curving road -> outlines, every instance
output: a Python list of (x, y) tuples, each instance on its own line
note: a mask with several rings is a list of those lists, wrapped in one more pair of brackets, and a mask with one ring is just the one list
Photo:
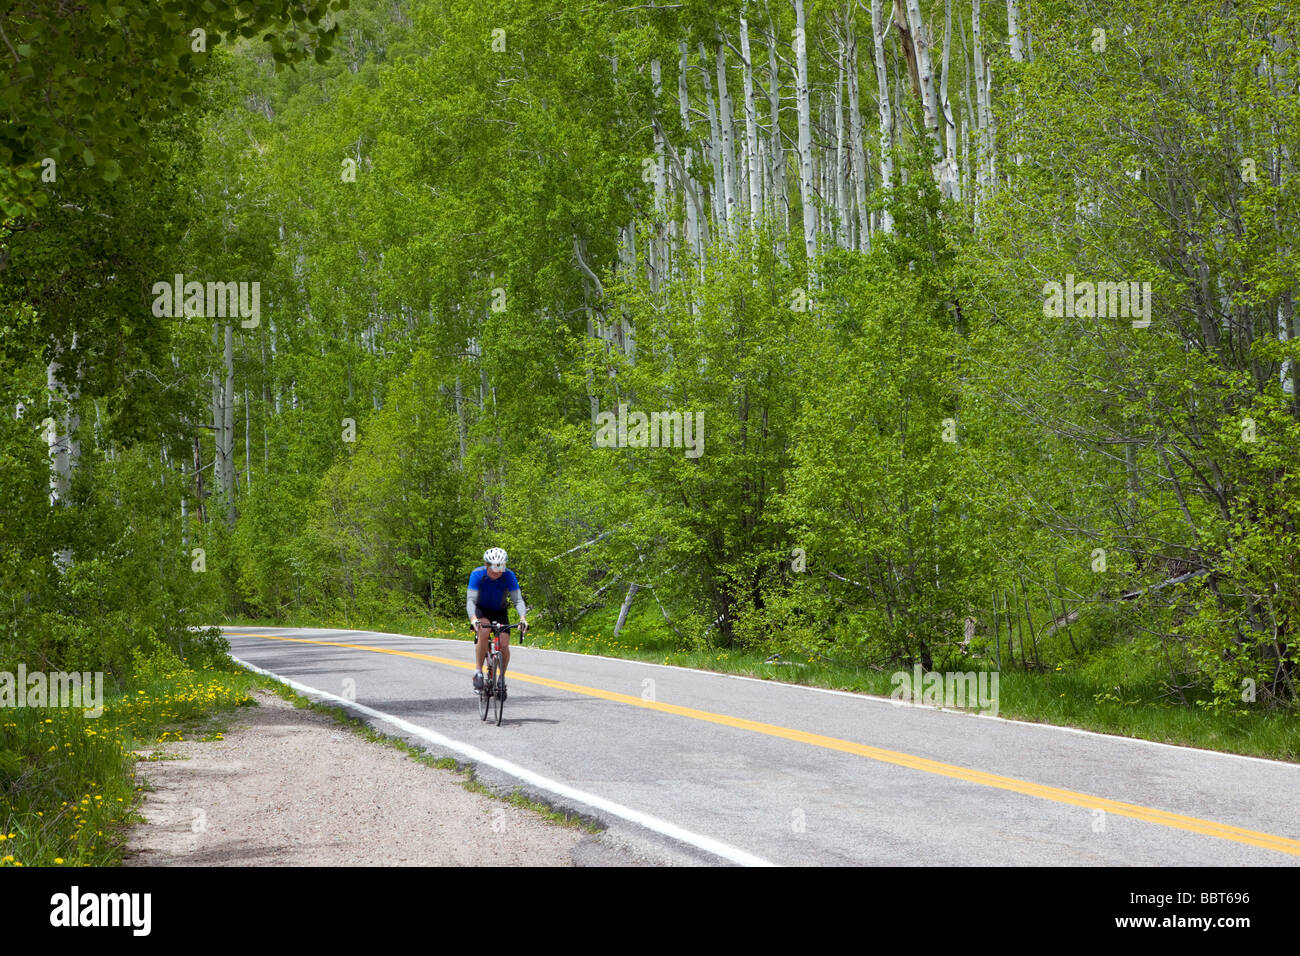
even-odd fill
[(473, 650), (468, 642), (354, 631), (275, 628), (226, 628), (234, 657), (291, 683), (307, 694), (350, 705), (377, 729), (476, 766), (478, 779), (505, 792), (520, 787), (536, 799), (598, 819), (609, 828), (606, 839), (664, 862), (757, 865), (896, 865), (1227, 866), (1300, 865), (1300, 765), (904, 705), (881, 698), (514, 645), (503, 726), (480, 722), (470, 682)]

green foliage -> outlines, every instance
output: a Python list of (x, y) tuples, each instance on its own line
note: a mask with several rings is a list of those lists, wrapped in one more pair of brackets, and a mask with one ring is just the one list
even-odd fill
[[(217, 54), (187, 54), (192, 4), (136, 11), (90, 2), (82, 19), (28, 4), (0, 17), (14, 51), (4, 98), (14, 122), (0, 138), (7, 218), (0, 239), (0, 400), (26, 406), (22, 420), (0, 414), (0, 628), (13, 658), (107, 668), (114, 678), (218, 657), (221, 639), (191, 629), (230, 616), (400, 622), (417, 612), (460, 619), (466, 578), (487, 545), (505, 546), (538, 618), (579, 627), (632, 601), (630, 624), (692, 654), (823, 657), (852, 666), (1071, 668), (1121, 692), (1105, 706), (1164, 700), (1237, 714), (1247, 681), (1264, 707), (1293, 707), (1297, 689), (1297, 406), (1294, 309), (1297, 190), (1282, 146), (1297, 140), (1296, 55), (1296, 15), (1265, 4), (1136, 4), (1106, 11), (1108, 50), (1090, 49), (1093, 16), (1057, 0), (1024, 11), (1035, 55), (1017, 64), (1001, 52), (1001, 12), (984, 9), (997, 99), (997, 172), (960, 203), (940, 200), (920, 116), (903, 80), (892, 189), (877, 189), (867, 204), (895, 223), (858, 252), (821, 236), (823, 254), (804, 261), (798, 203), (731, 236), (712, 215), (723, 190), (700, 146), (711, 136), (698, 63), (678, 78), (679, 40), (712, 58), (742, 6), (627, 7), (504, 0), (464, 4), (315, 1), (307, 4), (246, 3), (202, 16)], [(151, 284), (174, 276), (260, 282), (262, 322), (153, 317)], [(1151, 319), (1045, 310), (1045, 285), (1067, 279), (1151, 283)], [(620, 410), (703, 423), (694, 447), (603, 447), (600, 415)], [(839, 87), (837, 8), (808, 5), (814, 94)], [(42, 419), (64, 434), (79, 415), (82, 455), (55, 506)], [(700, 263), (682, 241), (686, 216), (674, 160), (690, 166), (710, 236)], [(666, 213), (643, 174), (661, 130), (675, 151)], [(225, 491), (213, 468), (226, 376), (235, 381)], [(123, 46), (154, 27), (131, 55), (158, 68), (106, 98), (125, 66)], [(788, 95), (792, 9), (771, 10)], [(57, 132), (59, 179), (44, 183), (35, 164)], [(751, 36), (761, 68), (767, 16), (749, 6)], [(24, 96), (42, 89), (58, 108), (36, 119)], [(864, 110), (879, 91), (865, 57), (859, 73)], [(689, 92), (688, 133), (674, 98), (680, 78)], [(867, 132), (869, 178), (877, 183), (877, 137)], [(826, 220), (840, 216), (834, 196), (816, 196)], [(962, 55), (948, 87), (960, 112)], [(830, 158), (829, 128), (817, 128), (815, 151)]]
[(417, 351), (410, 368), (392, 384), (383, 409), (359, 424), (355, 449), (345, 452), (324, 477), (312, 509), (306, 544), (320, 574), (311, 584), (318, 595), (352, 599), (364, 594), (405, 593), (446, 612), (463, 605), (463, 582), (471, 534), (473, 509), (469, 482), (460, 463), (456, 422), (445, 410), (445, 382), (454, 377), (455, 366), (423, 350)]
[(36, 207), (49, 205), (36, 180), (50, 158), (64, 168), (63, 175), (94, 178), (86, 192), (114, 189), (123, 176), (132, 177), (147, 159), (149, 134), (179, 111), (199, 103), (197, 87), (218, 44), (262, 36), (277, 65), (291, 65), (312, 56), (321, 62), (330, 55), (329, 42), (337, 29), (331, 13), (348, 8), (348, 0), (307, 0), (290, 5), (282, 0), (242, 0), (237, 5), (205, 2), (124, 3), (113, 0), (89, 0), (73, 7), (36, 1), (10, 4), (0, 16), (6, 70), (0, 95), (7, 119), (0, 137), (0, 166), (4, 171), (0, 186), (4, 219), (33, 214)]

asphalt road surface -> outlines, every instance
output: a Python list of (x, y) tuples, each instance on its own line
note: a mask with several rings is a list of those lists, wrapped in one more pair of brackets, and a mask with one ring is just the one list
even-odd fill
[(620, 840), (663, 862), (756, 865), (892, 865), (1229, 866), (1300, 865), (1300, 765), (900, 704), (888, 699), (513, 645), (503, 725), (481, 721), (471, 683), (471, 643), (336, 629), (226, 628), (234, 657), (296, 685), (305, 694), (352, 707), (380, 731), (476, 766), (478, 779), (504, 792), (519, 788), (540, 801), (599, 820)]

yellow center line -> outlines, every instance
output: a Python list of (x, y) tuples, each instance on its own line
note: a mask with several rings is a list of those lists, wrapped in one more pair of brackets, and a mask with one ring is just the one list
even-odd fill
[[(1300, 840), (1243, 828), (971, 769), (899, 752), (785, 727), (642, 698), (577, 684), (511, 671), (511, 681), (523, 682), (740, 729), (827, 749), (861, 756), (881, 762), (1052, 801), (1092, 809), (1097, 809), (1147, 822), (1300, 856)], [(464, 661), (433, 655), (362, 645), (261, 634), (240, 633), (232, 636), (253, 637), (290, 642), (347, 648), (419, 659), (471, 670), (473, 665)]]

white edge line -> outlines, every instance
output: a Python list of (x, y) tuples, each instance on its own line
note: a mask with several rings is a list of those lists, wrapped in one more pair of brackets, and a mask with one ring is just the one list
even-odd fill
[[(944, 709), (921, 703), (898, 700), (862, 693), (790, 683), (782, 681), (630, 659), (535, 647), (525, 649), (621, 663), (634, 664), (683, 671), (697, 675), (712, 676), (847, 697), (904, 708), (924, 709), (957, 717), (990, 720), (1020, 727), (1033, 727), (1098, 738), (1108, 741), (1132, 743), (1240, 760), (1259, 762), (1273, 766), (1300, 770), (1300, 766), (1292, 762), (1162, 742), (1046, 723)], [(433, 638), (384, 632), (362, 631), (322, 628), (266, 628), (263, 630), (310, 631), (335, 631), (351, 634), (372, 634), (427, 642), (431, 640), (452, 640), (448, 638)]]
[(402, 731), (441, 747), (456, 751), (475, 761), (495, 768), (538, 788), (606, 812), (643, 827), (743, 866), (771, 867), (775, 864), (709, 837), (697, 834), (655, 817), (542, 776), (502, 758), (497, 757), (469, 744), (454, 740), (403, 719), (315, 688), (310, 687), (258, 667), (231, 655), (233, 661), (250, 670), (272, 678), (300, 692), (328, 700), (388, 723)]

